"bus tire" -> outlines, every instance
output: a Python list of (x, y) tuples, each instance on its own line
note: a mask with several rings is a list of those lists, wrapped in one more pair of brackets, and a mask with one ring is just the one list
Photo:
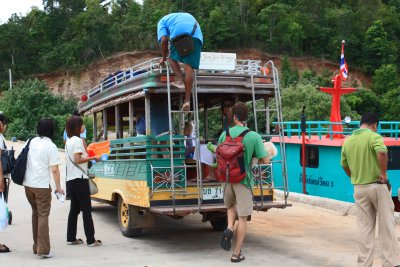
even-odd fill
[(227, 217), (217, 217), (219, 218), (215, 218), (211, 220), (210, 219), (210, 223), (214, 230), (218, 231), (222, 231), (226, 229), (227, 225)]
[(138, 215), (139, 217), (139, 210), (137, 207), (124, 203), (122, 197), (118, 197), (118, 218), (120, 229), (123, 235), (127, 237), (135, 237), (139, 236), (142, 232), (142, 228), (138, 227), (135, 227), (135, 222)]

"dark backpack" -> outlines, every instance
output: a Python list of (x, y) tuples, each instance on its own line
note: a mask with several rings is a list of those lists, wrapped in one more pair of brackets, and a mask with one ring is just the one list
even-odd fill
[(1, 150), (1, 162), (2, 166), (3, 174), (9, 174), (13, 170), (15, 163), (14, 151), (13, 149), (9, 150), (7, 150), (7, 147), (3, 138), (3, 143), (4, 149)]
[(14, 183), (19, 185), (23, 185), (23, 181), (24, 181), (27, 163), (29, 149), (30, 143), (33, 138), (29, 138), (27, 145), (23, 148), (15, 163), (15, 164), (14, 168), (11, 173), (11, 177)]
[(1, 150), (1, 162), (2, 166), (3, 174), (7, 174), (11, 173), (14, 168), (15, 163), (14, 150), (12, 149), (10, 150)]
[(228, 128), (226, 131), (226, 138), (224, 142), (218, 145), (216, 152), (217, 160), (217, 179), (222, 182), (237, 183), (241, 182), (246, 176), (246, 171), (244, 159), (244, 146), (242, 142), (244, 136), (250, 131), (248, 130), (243, 131), (239, 136), (235, 138), (231, 138)]

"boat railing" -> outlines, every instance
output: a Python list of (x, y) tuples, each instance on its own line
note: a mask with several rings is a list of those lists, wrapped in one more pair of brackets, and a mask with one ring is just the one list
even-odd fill
[[(316, 121), (306, 121), (306, 134), (310, 139), (312, 135), (313, 136), (318, 136), (320, 140), (324, 137), (329, 136), (332, 141), (334, 135), (342, 135), (346, 136), (351, 135), (354, 130), (359, 128), (360, 122), (358, 121), (353, 121), (348, 123), (344, 122), (317, 121)], [(400, 122), (396, 121), (383, 121), (378, 124), (377, 132), (383, 136), (398, 139), (400, 134)], [(284, 122), (280, 123), (274, 122), (273, 124), (277, 127), (283, 127), (286, 137), (298, 136), (298, 138), (301, 138), (301, 121), (291, 121), (289, 122)], [(343, 129), (342, 131), (337, 131), (333, 130), (333, 125), (342, 125)]]
[[(159, 63), (161, 58), (154, 58), (138, 64), (134, 65), (127, 69), (118, 71), (109, 75), (93, 88), (88, 91), (87, 95), (88, 99), (89, 99), (102, 92), (105, 90), (108, 90), (120, 86), (129, 81), (139, 79), (143, 76), (149, 73), (161, 73), (166, 72), (166, 68), (162, 67)], [(237, 60), (235, 70), (229, 71), (211, 71), (211, 73), (216, 74), (234, 74), (251, 75), (249, 74), (258, 75), (262, 75), (266, 76), (266, 73), (262, 69), (260, 60)], [(199, 70), (199, 74), (210, 71), (205, 71)]]

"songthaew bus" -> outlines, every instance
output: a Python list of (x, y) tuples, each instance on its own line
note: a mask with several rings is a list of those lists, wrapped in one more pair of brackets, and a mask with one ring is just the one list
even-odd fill
[[(214, 177), (213, 154), (204, 147), (209, 142), (216, 144), (220, 133), (227, 127), (228, 118), (220, 104), (226, 100), (246, 102), (249, 107), (250, 115), (249, 126), (267, 141), (273, 137), (278, 148), (279, 160), (273, 159), (269, 164), (255, 165), (252, 169), (255, 182), (253, 190), (255, 211), (266, 211), (271, 208), (286, 208), (288, 203), (285, 148), (283, 127), (279, 127), (274, 131), (271, 126), (270, 117), (274, 117), (277, 124), (282, 123), (281, 99), (279, 88), (278, 72), (272, 61), (264, 62), (260, 60), (238, 60), (235, 53), (202, 53), (200, 69), (195, 71), (190, 112), (181, 112), (184, 90), (172, 86), (175, 77), (168, 64), (163, 66), (159, 65), (160, 58), (151, 59), (109, 76), (87, 93), (87, 101), (80, 103), (80, 113), (93, 118), (93, 143), (88, 146), (88, 154), (97, 155), (107, 154), (108, 158), (91, 166), (89, 172), (95, 175), (94, 180), (98, 187), (98, 193), (92, 196), (93, 200), (109, 203), (118, 207), (118, 220), (122, 234), (128, 237), (139, 236), (144, 228), (155, 226), (155, 219), (161, 214), (179, 219), (191, 214), (201, 213), (203, 222), (209, 221), (215, 230), (224, 230), (227, 224), (226, 208), (223, 203), (223, 188), (220, 182), (209, 177)], [(281, 187), (275, 187), (274, 174), (272, 170), (280, 170)], [(276, 201), (273, 189), (281, 189), (283, 197)], [(184, 134), (184, 129), (190, 123), (193, 132)], [(188, 143), (193, 145), (192, 154), (188, 153)]]

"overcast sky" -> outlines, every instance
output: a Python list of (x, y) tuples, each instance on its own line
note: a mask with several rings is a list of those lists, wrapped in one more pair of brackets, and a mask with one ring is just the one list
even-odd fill
[[(17, 13), (18, 15), (22, 14), (23, 16), (27, 14), (31, 9), (32, 5), (41, 8), (39, 9), (43, 9), (43, 7), (42, 0), (0, 0), (0, 24), (5, 23), (6, 23), (13, 13)], [(144, 0), (134, 0), (137, 2), (141, 4)]]
[(14, 13), (25, 15), (30, 11), (32, 6), (36, 6), (40, 8), (41, 9), (43, 9), (42, 0), (0, 0), (1, 7), (0, 8), (0, 22), (1, 24), (7, 22), (10, 17)]

